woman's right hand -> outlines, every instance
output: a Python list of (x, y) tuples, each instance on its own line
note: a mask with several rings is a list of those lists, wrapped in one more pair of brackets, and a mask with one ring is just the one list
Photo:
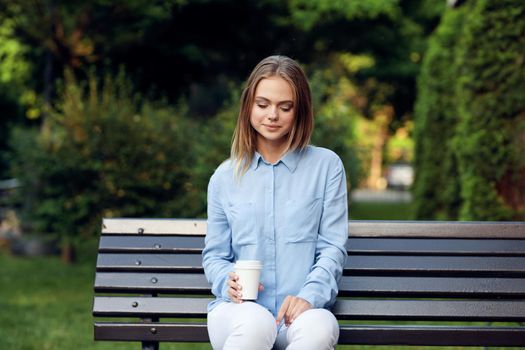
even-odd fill
[[(229, 278), (227, 282), (229, 286), (228, 290), (228, 294), (231, 300), (236, 303), (241, 303), (243, 302), (242, 297), (242, 286), (238, 283), (239, 277), (236, 273), (232, 272), (229, 273)], [(264, 288), (262, 284), (260, 282), (259, 287), (259, 291), (262, 291)]]
[(242, 303), (242, 291), (241, 293), (242, 286), (238, 283), (237, 282), (239, 278), (238, 275), (233, 272), (229, 272), (228, 286), (229, 284), (228, 294), (231, 300), (236, 303)]

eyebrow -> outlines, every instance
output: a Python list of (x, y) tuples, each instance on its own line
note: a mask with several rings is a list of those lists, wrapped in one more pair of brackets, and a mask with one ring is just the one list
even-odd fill
[[(264, 97), (260, 96), (256, 96), (255, 98), (256, 102), (258, 100), (262, 100), (262, 101), (270, 103), (271, 101), (268, 99)], [(293, 106), (294, 102), (291, 100), (283, 100), (285, 101), (280, 101), (277, 103), (278, 105), (287, 104), (292, 104)]]

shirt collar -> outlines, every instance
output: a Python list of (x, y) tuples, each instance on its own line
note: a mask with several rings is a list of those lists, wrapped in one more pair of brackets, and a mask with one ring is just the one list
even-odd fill
[(252, 160), (251, 167), (254, 170), (256, 170), (258, 167), (260, 161), (262, 161), (262, 155), (260, 153), (256, 152), (255, 153)]
[[(303, 151), (299, 150), (294, 150), (286, 153), (276, 164), (282, 162), (289, 170), (292, 174), (296, 169), (303, 153)], [(264, 160), (261, 154), (256, 151), (252, 160), (251, 167), (254, 171), (257, 169), (261, 161), (265, 161)]]

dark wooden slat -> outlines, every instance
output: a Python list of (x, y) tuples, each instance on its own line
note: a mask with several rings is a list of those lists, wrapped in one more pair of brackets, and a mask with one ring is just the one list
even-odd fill
[(521, 240), (515, 240), (461, 239), (399, 238), (350, 238), (347, 243), (347, 250), (349, 254), (386, 255), (444, 255), (451, 256), (455, 255), (464, 256), (474, 255), (493, 256), (525, 256), (525, 239)]
[(525, 238), (525, 222), (451, 222), (429, 221), (365, 221), (349, 221), (349, 235), (356, 237), (427, 237), (435, 238), (437, 237), (464, 238), (489, 238), (508, 239), (512, 238), (521, 239)]
[[(480, 255), (503, 256), (525, 256), (525, 239), (521, 240), (457, 239), (402, 238), (359, 238), (351, 237), (347, 243), (347, 249), (350, 254), (359, 254), (434, 255)], [(142, 253), (146, 252), (161, 253), (171, 252), (180, 253), (201, 253), (204, 246), (204, 236), (175, 236), (129, 235), (125, 236), (103, 235), (100, 239), (99, 251), (104, 253), (119, 252), (125, 252)]]
[(406, 276), (410, 275), (447, 276), (493, 276), (498, 277), (525, 276), (525, 258), (521, 257), (466, 257), (444, 256), (362, 256), (358, 255), (349, 257), (346, 262), (344, 274), (349, 275), (355, 274), (360, 275), (370, 274), (371, 275), (399, 275)]
[(430, 327), (420, 326), (349, 326), (341, 326), (339, 340), (339, 344), (346, 344), (393, 345), (445, 346), (449, 345), (462, 346), (525, 346), (525, 328), (511, 327), (457, 327), (434, 326)]
[[(489, 328), (479, 327), (455, 327), (435, 326), (431, 327), (419, 326), (365, 326), (343, 325), (340, 332), (339, 344), (400, 345), (439, 345), (443, 346), (453, 344), (460, 346), (525, 346), (525, 329), (508, 327)], [(141, 323), (112, 323), (96, 322), (94, 330), (95, 340), (116, 341), (162, 341), (175, 342), (179, 341), (200, 342), (210, 342), (205, 323), (167, 323), (150, 325)]]
[[(525, 280), (510, 278), (475, 278), (425, 277), (344, 276), (339, 283), (339, 296), (412, 297), (431, 297), (438, 298), (449, 297), (456, 298), (460, 297), (481, 298), (493, 297), (506, 298), (525, 298)], [(97, 272), (95, 280), (95, 292), (136, 293), (152, 293), (211, 294), (210, 286), (203, 274), (167, 273)]]
[(339, 296), (394, 297), (449, 298), (525, 298), (525, 280), (513, 278), (488, 278), (484, 277), (480, 278), (448, 277), (419, 277), (359, 276), (343, 276), (339, 284)]
[(207, 327), (205, 323), (169, 323), (155, 324), (133, 323), (114, 323), (96, 322), (94, 328), (95, 340), (118, 341), (164, 341), (177, 342), (181, 341), (188, 342), (209, 342)]
[(100, 239), (99, 252), (131, 252), (135, 253), (152, 252), (157, 253), (166, 252), (189, 253), (201, 253), (204, 246), (204, 236), (163, 236), (141, 235), (116, 236), (108, 235), (103, 235)]
[(441, 320), (456, 321), (497, 321), (520, 322), (525, 321), (525, 301), (501, 300), (386, 300), (370, 299), (366, 300), (356, 299), (344, 300), (338, 299), (333, 309), (334, 314), (340, 319), (365, 320), (432, 320), (437, 321)]
[(145, 317), (151, 318), (156, 317), (206, 317), (207, 313), (207, 305), (213, 299), (205, 298), (172, 298), (150, 297), (107, 297), (95, 296), (94, 301), (93, 312), (93, 316), (120, 317), (118, 316)]
[[(525, 276), (525, 257), (470, 257), (426, 256), (357, 256), (348, 257), (345, 267), (345, 275), (355, 274), (360, 275), (366, 274), (381, 275), (431, 275), (454, 276), (466, 275), (481, 276)], [(102, 253), (98, 255), (97, 266), (97, 271), (191, 271), (198, 272), (202, 271), (202, 255), (194, 254), (132, 254)]]
[(148, 273), (108, 272), (97, 272), (95, 279), (95, 292), (121, 292), (128, 293), (132, 292), (141, 293), (164, 293), (201, 294), (211, 294), (210, 286), (203, 274), (165, 273)]
[(128, 254), (106, 253), (99, 253), (97, 261), (97, 271), (148, 271), (154, 270), (161, 271), (186, 271), (203, 272), (201, 254)]
[[(480, 320), (487, 321), (497, 321), (520, 322), (525, 321), (525, 301), (487, 300), (397, 300), (358, 299), (344, 300), (339, 299), (332, 310), (339, 319), (366, 320), (425, 320), (474, 321)], [(148, 297), (100, 297), (95, 297), (93, 315), (98, 316), (117, 317), (121, 316), (130, 317), (205, 317), (208, 302), (212, 299), (202, 298), (170, 298)]]

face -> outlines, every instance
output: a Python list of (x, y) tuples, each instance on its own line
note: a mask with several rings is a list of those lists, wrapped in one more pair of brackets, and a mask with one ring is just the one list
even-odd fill
[(287, 144), (287, 137), (293, 126), (295, 115), (295, 103), (293, 91), (291, 85), (281, 77), (275, 76), (262, 79), (258, 84), (255, 93), (250, 119), (251, 125), (257, 132), (258, 146), (264, 146), (281, 147)]

